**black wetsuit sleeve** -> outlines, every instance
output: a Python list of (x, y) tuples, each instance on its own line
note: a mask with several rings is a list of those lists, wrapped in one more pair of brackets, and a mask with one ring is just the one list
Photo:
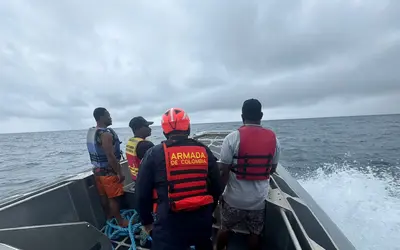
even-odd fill
[(217, 164), (217, 160), (216, 158), (211, 151), (207, 148), (208, 158), (208, 175), (207, 179), (208, 184), (207, 189), (208, 187), (208, 192), (213, 196), (214, 200), (214, 204), (213, 209), (215, 209), (218, 203), (218, 200), (222, 193), (223, 192), (222, 187), (223, 186), (221, 181), (219, 169)]
[(154, 186), (154, 180), (155, 164), (153, 158), (152, 148), (145, 153), (144, 157), (141, 162), (136, 182), (135, 190), (136, 202), (142, 225), (149, 225), (153, 223), (152, 210), (153, 204), (153, 200), (152, 193)]
[(140, 143), (139, 141), (136, 151), (137, 157), (141, 160), (144, 156), (148, 149), (152, 148), (154, 145), (152, 142), (148, 141), (141, 141)]

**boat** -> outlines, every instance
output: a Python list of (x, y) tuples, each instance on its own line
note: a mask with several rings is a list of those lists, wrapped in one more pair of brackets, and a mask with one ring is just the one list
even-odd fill
[[(38, 249), (45, 250), (108, 250), (112, 249), (119, 250), (129, 249), (131, 244), (129, 237), (123, 237), (117, 240), (111, 240), (103, 233), (106, 222), (105, 215), (101, 207), (92, 172), (88, 170), (77, 175), (47, 185), (35, 190), (27, 190), (27, 193), (0, 203), (0, 249), (34, 250)], [(263, 249), (290, 250), (351, 250), (356, 249), (337, 226), (283, 166), (279, 165), (276, 172), (271, 176), (269, 196), (266, 200), (265, 228), (262, 237)], [(208, 146), (218, 159), (223, 139), (231, 131), (207, 131), (194, 135), (193, 137)], [(239, 225), (230, 232), (228, 250), (246, 250), (246, 235), (250, 233), (243, 225)], [(126, 208), (134, 208), (135, 183), (129, 177), (124, 182)], [(219, 208), (214, 213), (216, 220), (213, 226), (214, 236), (219, 228)], [(127, 163), (124, 159), (121, 164), (125, 176), (130, 176)], [(136, 249), (149, 249), (140, 246), (136, 242)]]

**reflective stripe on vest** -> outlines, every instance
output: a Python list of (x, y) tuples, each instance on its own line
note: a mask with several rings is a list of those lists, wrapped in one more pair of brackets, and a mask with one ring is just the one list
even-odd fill
[(157, 213), (158, 203), (158, 195), (156, 189), (153, 189), (152, 197), (153, 199), (153, 213)]
[(163, 145), (165, 157), (167, 178), (168, 182), (168, 195), (170, 203), (170, 207), (172, 211), (187, 211), (199, 209), (201, 207), (213, 203), (213, 197), (207, 193), (208, 157), (206, 149), (201, 146), (172, 146), (168, 147), (164, 142)]
[(136, 181), (137, 176), (139, 169), (140, 161), (141, 161), (137, 156), (137, 151), (136, 153), (138, 143), (144, 140), (141, 138), (135, 137), (133, 137), (129, 139), (127, 144), (126, 147), (126, 156), (133, 181)]
[(268, 129), (266, 129), (260, 126), (243, 126), (239, 128), (240, 138), (239, 149), (238, 156), (234, 156), (238, 163), (232, 166), (231, 171), (235, 173), (238, 180), (268, 180), (270, 176), (270, 172), (272, 168), (271, 162), (274, 156), (276, 149), (276, 137), (274, 132)]

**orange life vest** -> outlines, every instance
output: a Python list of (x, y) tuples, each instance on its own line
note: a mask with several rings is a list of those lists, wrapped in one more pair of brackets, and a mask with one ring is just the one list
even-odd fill
[(270, 177), (270, 172), (272, 168), (271, 162), (274, 156), (276, 149), (276, 136), (273, 131), (259, 126), (243, 126), (239, 128), (240, 138), (238, 156), (233, 156), (237, 160), (237, 164), (233, 165), (231, 171), (235, 173), (238, 180), (268, 180)]
[(136, 181), (137, 176), (139, 169), (140, 161), (141, 161), (138, 157), (136, 152), (138, 143), (144, 140), (142, 138), (134, 137), (133, 137), (129, 139), (127, 144), (126, 147), (126, 156), (131, 174), (132, 180), (135, 181)]
[[(175, 212), (196, 210), (202, 207), (213, 203), (213, 197), (207, 193), (208, 157), (206, 149), (201, 146), (176, 146), (174, 145), (169, 147), (163, 142), (164, 156), (165, 154), (166, 169), (168, 185), (168, 196), (171, 210)], [(157, 192), (153, 190), (153, 199), (157, 200)], [(157, 208), (157, 202), (153, 207), (153, 211), (156, 212)]]

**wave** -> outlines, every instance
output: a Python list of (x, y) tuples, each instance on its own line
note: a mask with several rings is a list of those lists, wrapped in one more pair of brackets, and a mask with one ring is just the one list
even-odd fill
[(400, 241), (400, 186), (394, 178), (389, 175), (382, 175), (378, 176), (372, 172), (368, 167), (364, 170), (356, 169), (347, 164), (325, 164), (325, 166), (318, 169), (313, 176), (306, 178), (302, 177), (299, 182), (310, 194), (315, 200), (341, 229), (357, 249), (366, 250), (385, 249), (389, 250), (394, 249), (400, 249), (399, 245)]

